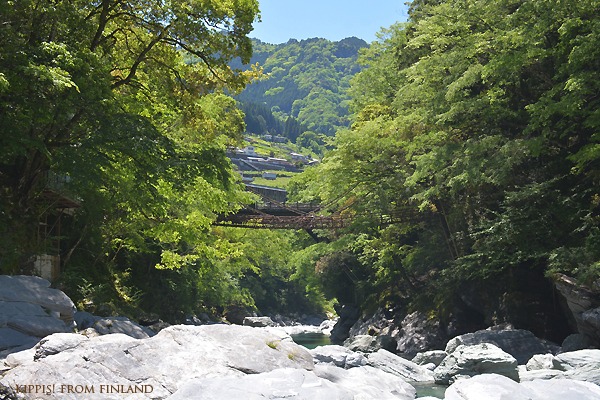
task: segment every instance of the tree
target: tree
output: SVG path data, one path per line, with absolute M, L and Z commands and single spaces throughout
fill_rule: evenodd
M 258 3 L 252 0 L 204 2 L 195 0 L 175 3 L 122 1 L 106 0 L 93 3 L 78 1 L 35 2 L 26 0 L 5 2 L 0 10 L 2 37 L 0 41 L 0 123 L 2 131 L 0 135 L 0 190 L 2 194 L 2 231 L 16 239 L 3 247 L 3 270 L 10 270 L 24 260 L 10 259 L 9 254 L 32 255 L 37 251 L 34 243 L 39 215 L 52 206 L 42 197 L 45 176 L 51 168 L 59 174 L 69 174 L 100 184 L 99 178 L 123 179 L 118 187 L 122 190 L 131 185 L 153 199 L 160 197 L 161 184 L 176 176 L 175 172 L 183 172 L 175 186 L 188 186 L 204 175 L 223 166 L 223 158 L 219 156 L 214 166 L 198 163 L 201 149 L 208 152 L 216 150 L 224 132 L 204 126 L 214 117 L 203 118 L 198 112 L 206 112 L 208 105 L 199 102 L 200 96 L 224 88 L 238 91 L 247 81 L 247 74 L 228 68 L 228 62 L 236 56 L 248 61 L 251 53 L 251 43 L 247 35 L 258 12 Z M 220 174 L 222 184 L 230 179 Z M 187 143 L 197 143 L 195 150 Z M 191 166 L 181 166 L 188 161 L 192 161 Z M 170 164 L 179 158 L 180 165 Z M 140 200 L 141 213 L 146 211 Z

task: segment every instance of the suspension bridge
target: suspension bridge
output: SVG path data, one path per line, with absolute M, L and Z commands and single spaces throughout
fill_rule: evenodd
M 348 211 L 337 212 L 325 215 L 321 214 L 326 206 L 316 203 L 288 203 L 282 193 L 282 189 L 267 188 L 262 186 L 246 185 L 247 189 L 261 197 L 261 201 L 244 207 L 234 214 L 219 217 L 214 225 L 223 226 L 259 229 L 301 229 L 309 231 L 317 229 L 339 229 L 347 227 L 356 219 L 357 215 Z M 368 214 L 369 217 L 377 219 L 382 226 L 408 220 L 414 218 L 414 210 L 402 209 L 387 215 Z M 367 216 L 366 213 L 360 216 Z

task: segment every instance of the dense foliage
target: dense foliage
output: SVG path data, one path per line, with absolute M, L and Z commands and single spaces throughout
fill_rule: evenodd
M 254 40 L 254 52 L 250 65 L 257 63 L 262 67 L 266 77 L 250 85 L 237 97 L 242 103 L 263 105 L 282 121 L 288 124 L 298 122 L 307 130 L 332 136 L 339 127 L 349 126 L 348 98 L 347 91 L 350 80 L 360 69 L 356 61 L 360 49 L 367 45 L 363 40 L 356 38 L 348 38 L 335 43 L 325 39 L 315 38 L 301 41 L 291 40 L 283 44 L 274 45 Z M 283 134 L 293 141 L 301 132 Z M 242 64 L 238 62 L 231 64 L 241 68 Z M 250 130 L 254 133 L 264 133 L 260 132 Z
M 307 172 L 295 185 L 297 198 L 321 200 L 355 216 L 355 223 L 346 234 L 354 238 L 345 248 L 369 269 L 368 276 L 359 281 L 370 288 L 359 302 L 372 304 L 426 300 L 427 308 L 443 311 L 463 289 L 482 288 L 492 294 L 518 284 L 523 271 L 536 272 L 541 277 L 563 272 L 590 284 L 600 279 L 600 168 L 600 48 L 600 3 L 592 0 L 580 0 L 567 2 L 500 0 L 415 1 L 409 21 L 382 31 L 379 39 L 359 59 L 365 69 L 352 80 L 352 108 L 357 118 L 351 128 L 337 131 L 336 149 L 327 155 L 322 165 Z M 381 224 L 381 215 L 395 219 L 395 224 Z M 333 253 L 322 260 L 326 262 L 339 253 Z
M 257 0 L 215 1 L 49 1 L 17 0 L 0 3 L 0 233 L 0 269 L 2 273 L 31 273 L 31 266 L 40 254 L 61 255 L 62 286 L 79 305 L 94 311 L 110 313 L 117 308 L 140 306 L 174 320 L 186 312 L 217 311 L 231 305 L 253 306 L 266 303 L 249 282 L 249 276 L 269 276 L 272 282 L 290 281 L 281 277 L 286 264 L 280 252 L 263 253 L 270 243 L 282 250 L 290 246 L 288 236 L 276 235 L 248 238 L 248 244 L 234 232 L 213 229 L 212 223 L 218 215 L 233 212 L 248 199 L 225 154 L 226 147 L 238 143 L 245 128 L 243 118 L 235 100 L 224 93 L 238 93 L 256 74 L 252 69 L 245 71 L 229 67 L 233 59 L 249 62 L 253 47 L 248 35 L 258 14 Z M 249 262 L 254 257 L 261 258 L 260 263 Z

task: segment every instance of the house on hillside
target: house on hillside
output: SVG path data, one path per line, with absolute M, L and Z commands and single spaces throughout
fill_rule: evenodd
M 308 156 L 303 155 L 303 154 L 292 152 L 290 155 L 292 159 L 293 162 L 301 162 L 306 164 L 307 163 L 310 161 Z
M 248 156 L 256 156 L 258 155 L 255 150 L 255 147 L 253 146 L 248 146 L 243 149 L 243 153 Z

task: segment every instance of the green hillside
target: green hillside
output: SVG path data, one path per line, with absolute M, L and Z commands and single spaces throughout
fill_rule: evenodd
M 336 42 L 318 38 L 299 41 L 291 40 L 284 44 L 274 45 L 253 40 L 253 56 L 249 65 L 257 63 L 264 68 L 265 78 L 248 86 L 238 97 L 249 117 L 246 122 L 249 130 L 259 134 L 268 132 L 282 134 L 293 140 L 303 131 L 311 131 L 330 136 L 334 135 L 337 128 L 349 126 L 348 97 L 347 93 L 351 78 L 361 69 L 356 62 L 360 48 L 367 47 L 367 42 L 357 38 L 349 38 Z M 270 121 L 269 110 L 274 115 L 277 121 Z M 238 63 L 235 67 L 243 67 Z M 248 108 L 254 112 L 248 113 Z M 260 120 L 259 115 L 265 120 Z

